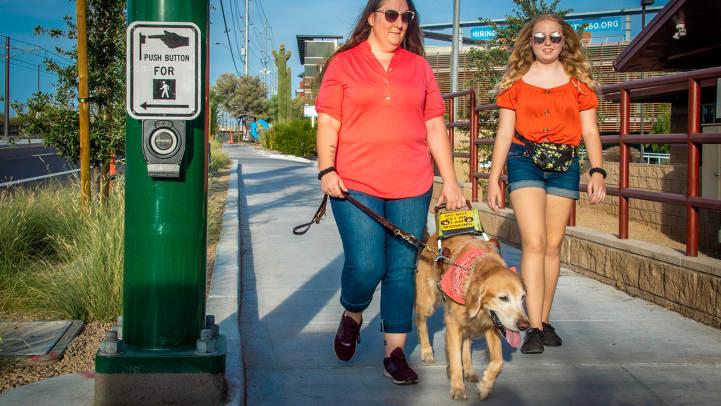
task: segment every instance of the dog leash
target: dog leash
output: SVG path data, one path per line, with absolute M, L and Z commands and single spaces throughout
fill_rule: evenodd
M 436 255 L 436 261 L 441 259 L 459 267 L 463 269 L 469 270 L 470 268 L 463 267 L 452 260 L 443 254 L 444 249 L 439 252 L 433 250 L 429 245 L 422 242 L 412 235 L 406 232 L 399 227 L 350 196 L 348 192 L 342 192 L 343 196 L 357 207 L 394 234 L 411 244 L 415 245 Z M 326 208 L 328 195 L 325 194 L 319 208 L 311 221 L 307 223 L 294 227 L 293 232 L 296 235 L 302 235 L 306 233 L 312 224 L 318 224 L 321 220 L 325 218 Z M 299 230 L 305 227 L 301 232 Z

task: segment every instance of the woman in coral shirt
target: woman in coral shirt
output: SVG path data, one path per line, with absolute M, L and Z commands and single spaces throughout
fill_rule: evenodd
M 464 206 L 465 199 L 456 179 L 451 151 L 443 116 L 445 108 L 432 70 L 423 57 L 423 44 L 418 15 L 411 0 L 369 0 L 350 38 L 329 60 L 319 78 L 321 85 L 316 104 L 319 113 L 317 140 L 321 187 L 331 198 L 332 208 L 344 247 L 345 260 L 342 273 L 340 303 L 345 308 L 334 342 L 334 350 L 339 359 L 347 361 L 353 357 L 360 338 L 363 311 L 369 306 L 377 286 L 381 284 L 381 326 L 385 343 L 384 374 L 398 384 L 417 384 L 417 375 L 409 366 L 403 353 L 406 336 L 412 329 L 412 311 L 415 292 L 414 278 L 417 248 L 391 233 L 342 196 L 344 191 L 404 230 L 420 239 L 424 231 L 432 192 L 433 172 L 430 154 L 435 159 L 444 181 L 438 204 L 445 202 L 449 210 Z
M 548 321 L 560 270 L 560 247 L 574 200 L 579 200 L 580 167 L 576 156 L 567 171 L 546 171 L 535 164 L 518 135 L 537 144 L 544 142 L 578 146 L 582 137 L 592 166 L 588 190 L 591 204 L 597 204 L 605 198 L 604 172 L 602 168 L 602 150 L 596 118 L 598 83 L 593 79 L 590 65 L 577 35 L 571 26 L 556 14 L 542 14 L 531 20 L 518 35 L 505 75 L 494 90 L 500 110 L 500 121 L 493 153 L 487 198 L 489 208 L 500 214 L 498 201 L 501 196 L 499 180 L 504 164 L 507 163 L 508 185 L 512 206 L 519 226 L 522 242 L 521 273 L 527 288 L 526 306 L 531 324 L 521 349 L 522 353 L 543 353 L 544 346 L 561 346 L 562 340 Z

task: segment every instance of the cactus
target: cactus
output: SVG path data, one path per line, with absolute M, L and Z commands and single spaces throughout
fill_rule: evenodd
M 286 83 L 287 91 L 285 96 L 286 98 L 286 115 L 285 119 L 287 123 L 293 119 L 293 113 L 292 106 L 293 108 L 292 99 L 292 79 L 291 68 L 287 66 L 287 72 L 286 77 L 287 85 Z
M 289 85 L 290 81 L 290 67 L 286 67 L 286 63 L 291 55 L 290 51 L 285 52 L 285 45 L 281 43 L 278 54 L 275 49 L 271 51 L 275 59 L 275 63 L 278 68 L 278 118 L 281 123 L 288 121 L 290 114 L 287 112 L 292 108 L 288 100 L 291 89 Z
M 293 99 L 292 104 L 292 110 L 293 114 L 292 118 L 296 115 L 296 111 L 297 113 L 301 117 L 303 117 L 303 107 L 305 103 L 305 99 L 303 95 L 299 94 Z

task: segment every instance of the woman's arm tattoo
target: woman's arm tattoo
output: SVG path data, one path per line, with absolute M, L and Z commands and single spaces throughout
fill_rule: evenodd
M 334 144 L 332 144 L 330 145 L 331 149 L 331 159 L 334 164 L 335 162 L 336 152 L 336 148 Z

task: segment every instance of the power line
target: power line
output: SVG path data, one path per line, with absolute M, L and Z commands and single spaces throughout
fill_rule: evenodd
M 39 48 L 48 53 L 50 53 L 73 64 L 75 63 L 73 60 L 66 57 L 55 52 L 49 50 L 41 46 L 34 44 L 15 39 L 11 38 L 13 41 Z M 0 35 L 0 37 L 6 38 L 6 36 L 2 35 Z
M 225 28 L 225 32 L 228 40 L 229 50 L 230 50 L 234 66 L 236 70 L 236 73 L 240 76 L 232 49 L 232 44 L 229 37 L 226 19 L 222 0 L 220 0 L 222 14 Z
M 235 11 L 233 11 L 233 1 L 230 2 L 231 12 L 231 17 L 233 24 L 233 31 L 236 44 L 236 49 L 238 52 L 240 56 L 241 61 L 243 61 L 243 56 L 244 54 L 238 44 L 238 37 L 237 32 L 243 32 L 243 31 L 236 28 L 236 21 L 235 23 L 236 14 L 238 10 L 237 0 L 236 0 L 235 5 Z M 238 16 L 238 17 L 240 21 L 240 17 Z M 241 75 L 238 72 L 239 76 Z M 240 23 L 237 24 L 240 25 Z M 243 34 L 246 35 L 246 33 Z

